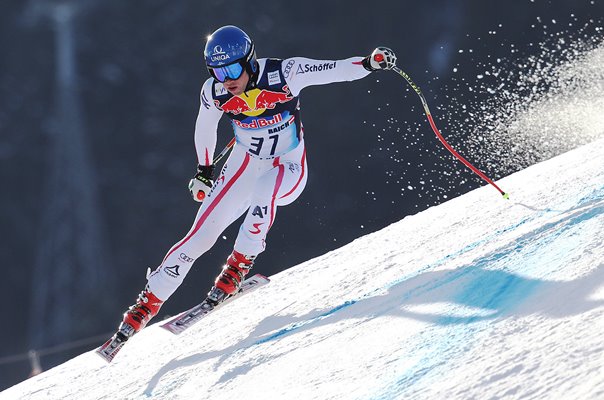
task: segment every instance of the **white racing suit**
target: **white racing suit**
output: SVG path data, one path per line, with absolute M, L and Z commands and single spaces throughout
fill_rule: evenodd
M 362 57 L 355 57 L 344 60 L 324 61 L 296 57 L 285 60 L 273 59 L 258 59 L 259 68 L 255 87 L 238 96 L 233 96 L 218 82 L 210 77 L 204 84 L 200 95 L 201 103 L 195 129 L 195 143 L 199 165 L 211 165 L 215 149 L 218 123 L 224 113 L 231 119 L 236 141 L 231 153 L 214 185 L 200 207 L 192 227 L 183 239 L 172 247 L 161 264 L 148 278 L 149 289 L 161 300 L 167 300 L 182 282 L 195 260 L 210 249 L 224 230 L 247 210 L 247 214 L 240 228 L 234 247 L 236 251 L 249 256 L 256 256 L 264 250 L 267 234 L 275 220 L 277 207 L 291 203 L 302 193 L 307 180 L 307 165 L 298 97 L 301 90 L 308 86 L 361 79 L 370 73 L 361 65 Z

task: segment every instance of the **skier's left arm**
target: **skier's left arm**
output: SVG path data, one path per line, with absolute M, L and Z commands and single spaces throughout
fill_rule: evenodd
M 342 60 L 317 60 L 300 57 L 295 57 L 287 59 L 282 62 L 282 70 L 292 94 L 296 97 L 304 87 L 317 85 L 321 85 L 338 82 L 351 81 L 360 79 L 368 75 L 371 71 L 391 69 L 396 65 L 396 57 L 393 51 L 384 47 L 377 47 L 369 56 L 363 57 L 353 57 Z

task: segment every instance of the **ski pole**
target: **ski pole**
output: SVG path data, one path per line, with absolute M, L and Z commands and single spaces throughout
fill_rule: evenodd
M 229 151 L 234 145 L 236 141 L 235 137 L 233 137 L 221 152 L 214 158 L 213 163 L 214 164 L 218 163 Z
M 430 111 L 425 97 L 418 86 L 413 82 L 409 75 L 396 66 L 394 66 L 392 71 L 394 71 L 404 78 L 420 98 L 426 115 L 432 129 L 440 141 L 448 151 L 477 175 L 497 189 L 502 195 L 504 199 L 509 199 L 509 194 L 505 192 L 500 188 L 488 177 L 455 151 L 444 138 L 436 126 Z

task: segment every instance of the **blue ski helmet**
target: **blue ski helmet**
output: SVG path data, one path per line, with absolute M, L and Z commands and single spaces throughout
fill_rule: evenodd
M 210 75 L 220 82 L 224 82 L 228 79 L 238 79 L 245 69 L 252 77 L 257 71 L 257 66 L 254 43 L 246 33 L 236 26 L 228 25 L 220 28 L 209 36 L 204 51 L 204 58 Z

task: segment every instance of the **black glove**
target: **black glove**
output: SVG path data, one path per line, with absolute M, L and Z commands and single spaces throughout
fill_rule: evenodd
M 396 56 L 392 50 L 386 47 L 378 47 L 370 55 L 366 57 L 362 60 L 362 64 L 365 69 L 369 71 L 384 70 L 390 70 L 396 66 Z
M 198 202 L 202 202 L 209 193 L 213 185 L 213 174 L 215 166 L 213 164 L 206 166 L 198 165 L 196 174 L 190 181 L 188 187 L 191 194 L 194 200 Z

